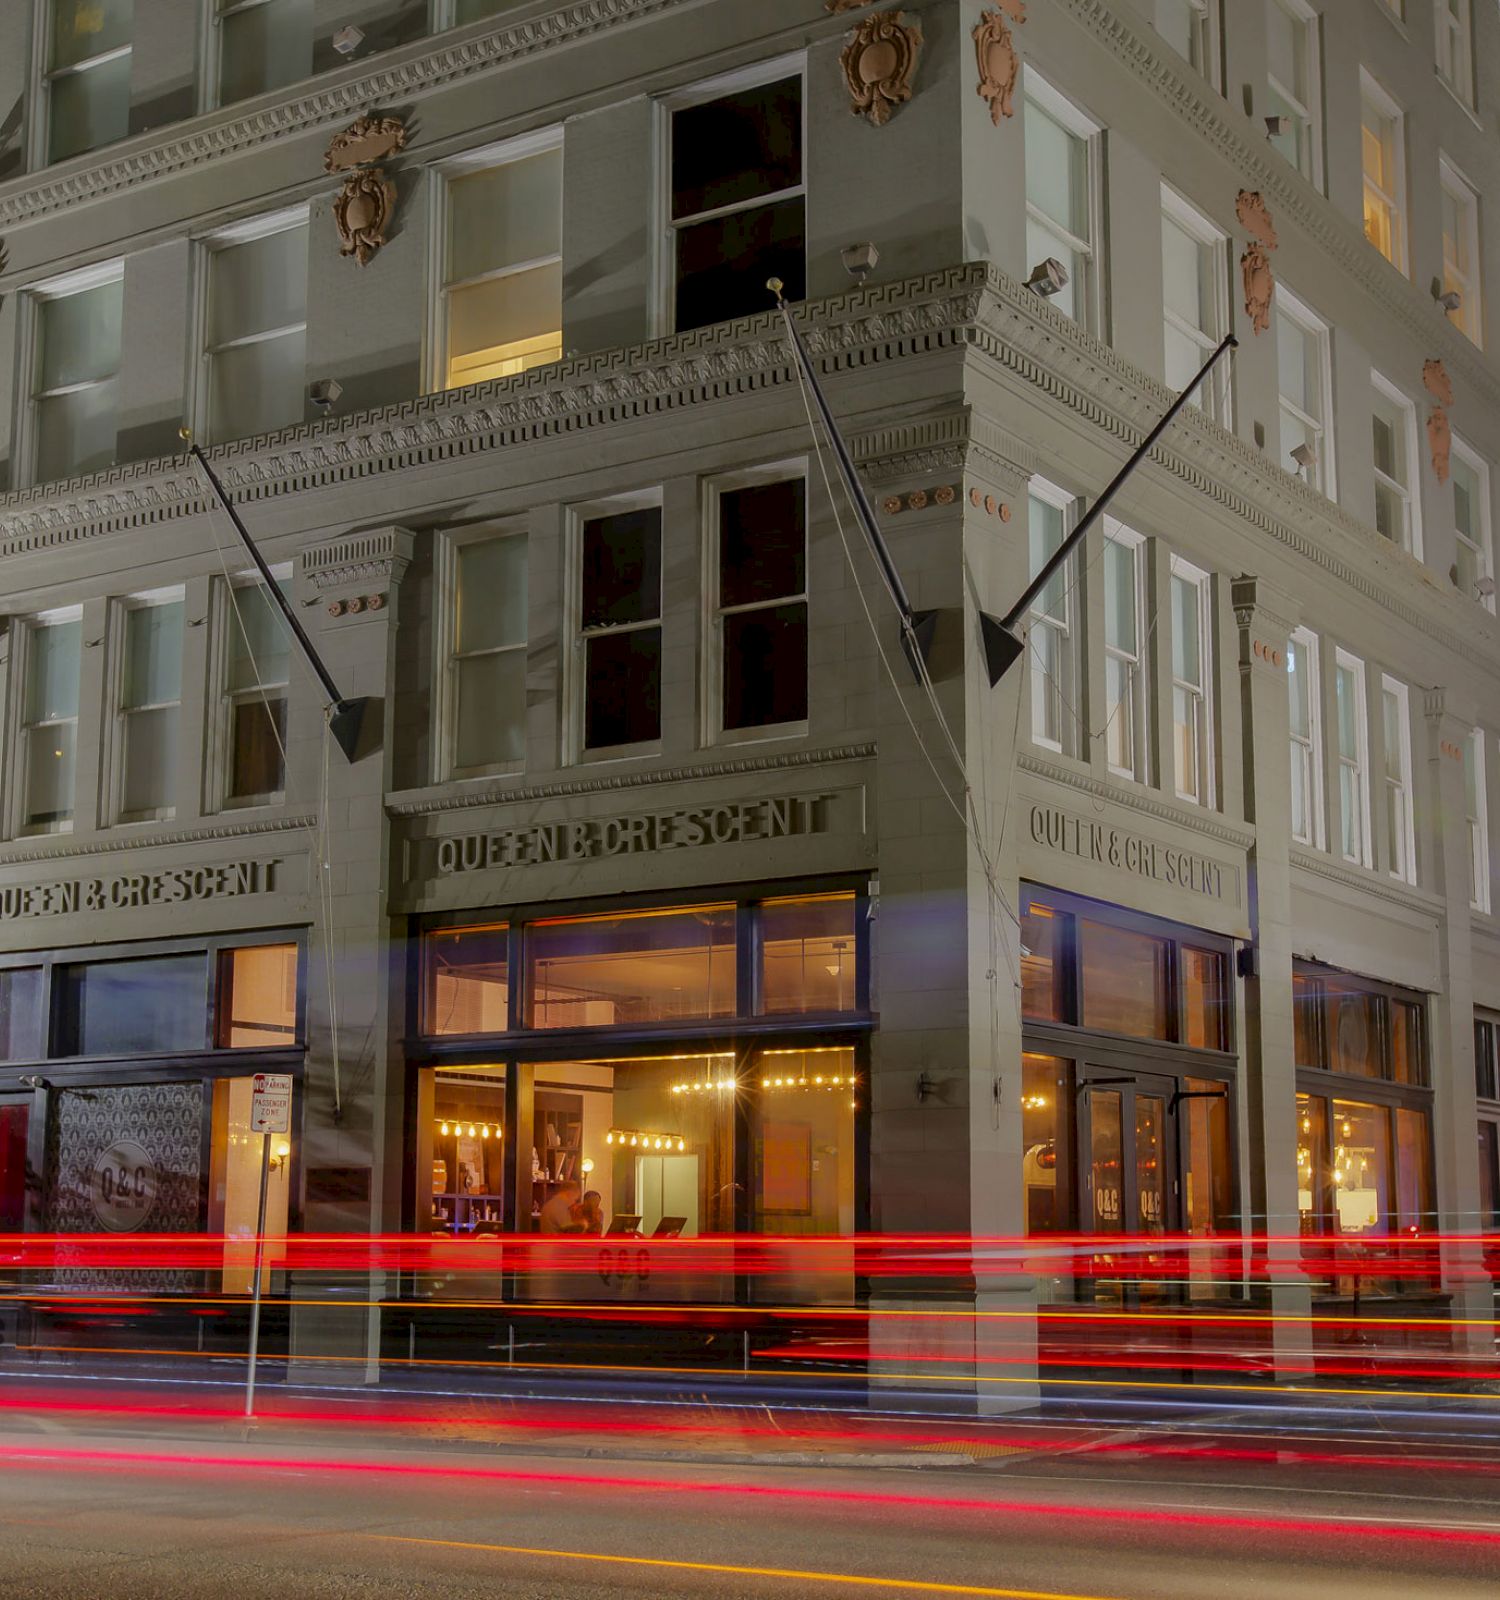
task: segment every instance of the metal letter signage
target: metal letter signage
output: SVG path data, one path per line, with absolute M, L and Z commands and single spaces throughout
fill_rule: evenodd
M 91 912 L 151 907 L 272 892 L 277 858 L 117 875 L 112 877 L 0 886 L 0 922 Z
M 1219 863 L 1186 849 L 1149 840 L 1108 825 L 1076 817 L 1056 807 L 1033 805 L 1030 814 L 1030 837 L 1036 845 L 1214 899 L 1237 896 L 1236 874 Z

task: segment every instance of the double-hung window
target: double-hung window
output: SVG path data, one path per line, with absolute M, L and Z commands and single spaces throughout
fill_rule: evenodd
M 1032 605 L 1027 634 L 1032 736 L 1034 742 L 1054 750 L 1072 752 L 1075 741 L 1076 720 L 1072 709 L 1074 697 L 1074 601 L 1073 584 L 1077 560 L 1076 551 L 1050 578 Z M 1028 504 L 1030 573 L 1033 578 L 1060 547 L 1073 523 L 1073 502 L 1063 491 L 1034 477 Z
M 1367 73 L 1361 72 L 1361 131 L 1363 174 L 1363 206 L 1364 228 L 1367 239 L 1397 270 L 1406 271 L 1404 116 L 1401 109 Z
M 765 284 L 770 277 L 782 278 L 788 300 L 804 298 L 806 249 L 803 82 L 801 64 L 782 62 L 700 86 L 672 100 L 667 109 L 669 147 L 667 202 L 671 326 L 678 332 L 768 311 L 772 304 Z
M 1372 415 L 1375 517 L 1376 528 L 1382 536 L 1420 559 L 1422 547 L 1418 501 L 1415 489 L 1415 464 L 1417 460 L 1417 436 L 1414 404 L 1398 389 L 1378 374 L 1372 374 L 1373 406 Z
M 126 602 L 121 611 L 122 633 L 119 678 L 118 748 L 115 760 L 117 789 L 114 810 L 118 821 L 141 821 L 171 818 L 175 807 L 182 671 L 183 602 L 180 590 L 142 597 Z
M 1143 538 L 1106 518 L 1103 563 L 1105 619 L 1105 749 L 1110 770 L 1120 776 L 1145 780 L 1147 690 L 1145 669 L 1144 572 L 1146 548 Z
M 21 738 L 22 765 L 20 819 L 21 831 L 31 833 L 70 831 L 73 824 L 81 652 L 81 611 L 75 607 L 42 615 L 23 631 L 25 651 Z
M 1224 238 L 1215 227 L 1173 193 L 1164 189 L 1162 225 L 1165 377 L 1169 389 L 1185 389 L 1222 338 L 1227 320 L 1226 270 L 1224 264 Z M 1196 390 L 1192 402 L 1211 418 L 1228 423 L 1227 385 L 1215 372 Z
M 290 658 L 287 624 L 262 582 L 253 580 L 234 582 L 227 591 L 224 624 L 226 636 L 223 708 L 225 738 L 224 791 L 226 805 L 236 806 L 264 804 L 280 799 L 285 787 L 285 749 Z M 283 593 L 289 589 L 289 577 L 278 577 Z
M 1473 29 L 1470 0 L 1434 0 L 1436 28 L 1436 63 L 1439 76 L 1465 105 L 1472 106 L 1474 102 Z
M 1393 876 L 1415 885 L 1417 879 L 1414 825 L 1409 702 L 1407 685 L 1383 674 L 1382 687 L 1385 809 L 1390 872 Z
M 123 139 L 129 130 L 133 0 L 50 0 L 46 68 L 47 160 L 55 162 Z
M 1335 706 L 1339 841 L 1340 853 L 1346 860 L 1364 865 L 1370 865 L 1369 831 L 1368 742 L 1364 663 L 1340 648 L 1335 650 Z
M 206 245 L 207 282 L 203 430 L 215 442 L 272 432 L 301 422 L 304 413 L 308 228 L 306 208 L 300 207 L 254 220 L 216 236 Z
M 1278 285 L 1274 310 L 1277 346 L 1279 411 L 1279 465 L 1332 499 L 1334 491 L 1330 420 L 1332 408 L 1329 328 L 1289 292 Z
M 723 480 L 714 489 L 715 512 L 712 544 L 713 614 L 719 675 L 712 698 L 718 709 L 718 732 L 730 736 L 795 730 L 806 723 L 808 708 L 807 496 L 805 478 L 782 470 Z
M 1495 606 L 1491 536 L 1490 477 L 1487 464 L 1458 438 L 1453 437 L 1450 463 L 1454 513 L 1455 541 L 1454 578 L 1459 594 L 1479 601 L 1492 611 Z
M 1209 0 L 1153 0 L 1150 11 L 1156 32 L 1186 61 L 1211 81 L 1216 80 L 1215 62 L 1216 46 L 1214 4 Z
M 1491 908 L 1489 841 L 1486 771 L 1486 741 L 1483 729 L 1476 727 L 1464 745 L 1464 767 L 1466 818 L 1469 841 L 1470 881 L 1470 903 L 1473 908 L 1487 913 Z
M 1057 260 L 1066 272 L 1067 282 L 1050 300 L 1050 304 L 1085 327 L 1096 331 L 1098 266 L 1095 241 L 1098 237 L 1095 168 L 1099 132 L 1080 112 L 1028 69 L 1024 107 L 1026 156 L 1027 262 L 1032 271 L 1049 258 Z
M 1458 295 L 1458 304 L 1449 314 L 1450 319 L 1475 345 L 1482 342 L 1482 311 L 1478 217 L 1478 200 L 1475 191 L 1446 159 L 1440 159 L 1440 174 L 1444 294 Z
M 1272 134 L 1269 141 L 1311 184 L 1321 183 L 1320 115 L 1320 69 L 1317 13 L 1302 0 L 1265 0 L 1268 57 L 1267 114 L 1281 118 L 1280 131 Z
M 662 735 L 662 515 L 659 503 L 617 504 L 589 511 L 580 518 L 577 532 L 579 613 L 575 650 L 579 688 L 582 748 L 585 753 L 624 752 L 654 745 Z
M 439 778 L 470 777 L 519 768 L 525 757 L 529 587 L 527 534 L 518 530 L 495 537 L 492 532 L 449 538 L 440 546 L 444 577 L 442 704 L 439 713 Z
M 218 103 L 225 105 L 310 77 L 313 69 L 314 0 L 217 0 L 214 16 L 217 31 Z
M 1294 840 L 1317 850 L 1323 847 L 1323 788 L 1321 750 L 1321 695 L 1317 636 L 1304 628 L 1298 628 L 1289 636 L 1287 654 L 1290 735 L 1291 797 L 1291 833 Z
M 437 355 L 432 381 L 434 389 L 448 389 L 511 377 L 537 366 L 559 361 L 562 354 L 562 136 L 553 129 L 450 162 L 444 176 L 441 286 L 433 347 Z
M 1211 730 L 1211 663 L 1210 588 L 1208 575 L 1175 555 L 1171 558 L 1172 698 L 1174 779 L 1177 797 L 1206 805 L 1212 803 Z
M 116 262 L 66 276 L 33 291 L 32 461 L 34 481 L 46 482 L 107 468 L 115 462 L 123 304 L 123 267 Z

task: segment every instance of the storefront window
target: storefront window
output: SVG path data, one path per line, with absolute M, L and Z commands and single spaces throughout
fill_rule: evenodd
M 254 1288 L 256 1227 L 258 1216 L 263 1140 L 271 1140 L 262 1279 L 262 1288 L 269 1288 L 269 1272 L 283 1260 L 283 1252 L 275 1242 L 288 1232 L 291 1167 L 291 1136 L 253 1134 L 250 1127 L 253 1078 L 218 1079 L 213 1085 L 211 1185 L 207 1232 L 224 1237 L 222 1290 L 228 1294 L 249 1294 Z
M 1330 1070 L 1348 1075 L 1381 1078 L 1379 1018 L 1382 998 L 1355 985 L 1331 978 L 1324 980 Z
M 1479 1198 L 1480 1202 L 1478 1224 L 1482 1230 L 1500 1229 L 1500 1125 L 1489 1121 L 1481 1121 L 1478 1128 L 1479 1180 Z
M 1296 1063 L 1301 1066 L 1322 1067 L 1326 1061 L 1323 1045 L 1322 1022 L 1323 988 L 1321 979 L 1299 972 L 1293 978 L 1294 1042 Z
M 540 1028 L 578 1028 L 629 1025 L 729 1016 L 736 1010 L 734 907 L 709 906 L 607 917 L 585 917 L 536 922 L 527 929 L 528 1000 L 531 1025 Z
M 490 926 L 430 932 L 425 941 L 426 981 L 424 1032 L 437 1036 L 503 1032 L 509 1030 L 508 927 L 504 923 Z
M 291 1046 L 297 1038 L 298 948 L 292 944 L 236 947 L 224 952 L 221 964 L 219 1008 L 219 1042 L 221 1047 L 240 1048 Z
M 1071 1163 L 1068 1159 L 1073 1072 L 1071 1062 L 1048 1056 L 1028 1053 L 1023 1056 L 1022 1137 L 1023 1152 L 1023 1177 L 1028 1235 L 1070 1230 L 1074 1226 L 1071 1190 Z
M 207 1040 L 207 959 L 203 952 L 135 960 L 118 960 L 68 966 L 61 969 L 61 1056 L 104 1056 L 132 1053 L 204 1050 Z
M 1189 1235 L 1206 1237 L 1232 1224 L 1233 1199 L 1228 1120 L 1229 1095 L 1224 1084 L 1189 1078 L 1185 1086 L 1189 1096 L 1181 1105 L 1186 1115 L 1187 1165 L 1184 1175 L 1184 1226 Z
M 1223 953 L 1182 946 L 1181 964 L 1184 1016 L 1183 1042 L 1193 1047 L 1223 1051 L 1228 1049 L 1228 1005 L 1227 962 Z
M 1137 1037 L 1171 1039 L 1169 940 L 1141 932 L 1080 917 L 1083 1023 L 1086 1027 Z
M 0 968 L 0 1060 L 15 1061 L 35 1059 L 44 1054 L 42 1019 L 42 969 L 37 967 Z
M 854 1120 L 858 1093 L 852 1048 L 803 1051 L 766 1051 L 758 1059 L 759 1079 L 752 1102 L 752 1227 L 758 1233 L 777 1235 L 844 1235 L 854 1232 Z
M 1326 1100 L 1300 1093 L 1297 1097 L 1298 1134 L 1296 1147 L 1298 1204 L 1300 1230 L 1303 1235 L 1315 1235 L 1323 1231 L 1322 1220 L 1324 1208 L 1320 1203 L 1325 1182 L 1323 1157 L 1326 1146 Z
M 430 1175 L 430 1223 L 435 1230 L 468 1233 L 497 1233 L 505 1219 L 503 1161 L 505 1124 L 506 1068 L 482 1066 L 434 1072 L 432 1107 L 424 1143 L 430 1152 L 422 1168 Z
M 30 1107 L 20 1102 L 0 1103 L 0 1235 L 22 1232 L 25 1220 L 26 1173 L 26 1151 Z
M 840 1012 L 856 1008 L 855 898 L 851 893 L 764 902 L 761 913 L 762 961 L 761 1013 L 770 1015 L 815 1012 Z
M 1429 1119 L 1425 1112 L 1403 1107 L 1396 1109 L 1397 1164 L 1397 1223 L 1401 1229 L 1412 1232 L 1431 1228 L 1435 1222 L 1431 1179 Z
M 1423 999 L 1370 979 L 1356 977 L 1299 962 L 1293 978 L 1296 1064 L 1351 1076 L 1426 1088 L 1429 1084 Z
M 1069 1021 L 1066 993 L 1065 937 L 1070 917 L 1044 904 L 1034 902 L 1026 909 L 1021 922 L 1021 970 L 1023 1015 L 1029 1019 L 1047 1021 Z
M 1395 1082 L 1421 1087 L 1426 1087 L 1425 1053 L 1422 1048 L 1422 1013 L 1420 1007 L 1412 1003 L 1393 1000 L 1389 1003 L 1393 1078 Z
M 1335 1231 L 1344 1236 L 1373 1236 L 1386 1234 L 1393 1208 L 1389 1177 L 1391 1166 L 1389 1113 L 1387 1108 L 1348 1100 L 1334 1100 L 1331 1107 L 1333 1220 Z

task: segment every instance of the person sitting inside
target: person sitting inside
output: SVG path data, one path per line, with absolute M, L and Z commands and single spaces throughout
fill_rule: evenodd
M 539 1232 L 544 1235 L 574 1234 L 586 1231 L 583 1225 L 576 1216 L 580 1191 L 577 1181 L 568 1180 L 561 1183 L 554 1194 L 542 1206 L 539 1217 Z
M 584 1194 L 575 1214 L 583 1224 L 583 1232 L 592 1236 L 602 1236 L 604 1229 L 604 1220 L 601 1194 L 597 1191 L 589 1191 Z

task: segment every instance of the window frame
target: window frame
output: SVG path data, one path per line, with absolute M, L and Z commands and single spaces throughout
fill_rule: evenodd
M 200 112 L 206 112 L 242 104 L 265 95 L 282 93 L 314 76 L 313 53 L 317 37 L 316 21 L 309 36 L 309 64 L 306 76 L 290 80 L 285 84 L 268 87 L 234 100 L 224 100 L 222 68 L 225 37 L 222 26 L 227 19 L 250 12 L 275 0 L 207 0 L 207 13 L 204 26 L 200 66 Z
M 1378 117 L 1390 125 L 1390 149 L 1395 189 L 1389 194 L 1371 177 L 1361 152 L 1362 191 L 1366 205 L 1372 192 L 1386 209 L 1390 226 L 1393 253 L 1388 255 L 1369 238 L 1366 224 L 1366 237 L 1372 248 L 1405 276 L 1409 271 L 1409 248 L 1407 234 L 1408 184 L 1405 142 L 1406 134 L 1406 116 L 1402 107 L 1365 68 L 1360 69 L 1361 105 L 1361 142 L 1363 142 L 1366 109 L 1373 109 Z
M 1150 782 L 1152 676 L 1146 610 L 1149 546 L 1146 537 L 1113 518 L 1105 516 L 1101 533 L 1101 568 L 1105 574 L 1100 584 L 1108 612 L 1107 546 L 1111 542 L 1131 550 L 1134 577 L 1132 598 L 1137 646 L 1133 657 L 1108 642 L 1107 626 L 1101 637 L 1101 654 L 1105 675 L 1103 703 L 1107 719 L 1100 735 L 1104 744 L 1106 765 L 1111 776 L 1142 784 Z M 1130 676 L 1129 703 L 1130 765 L 1118 765 L 1110 759 L 1109 738 L 1115 712 L 1108 685 L 1110 661 L 1128 661 Z
M 1439 153 L 1439 175 L 1441 196 L 1457 203 L 1463 238 L 1462 243 L 1468 255 L 1469 269 L 1466 275 L 1450 262 L 1447 231 L 1441 225 L 1439 230 L 1442 248 L 1442 283 L 1444 292 L 1457 288 L 1462 298 L 1457 312 L 1446 312 L 1447 319 L 1477 347 L 1483 349 L 1483 280 L 1478 191 L 1446 155 Z
M 1319 365 L 1319 400 L 1323 416 L 1315 420 L 1296 402 L 1289 401 L 1282 386 L 1279 360 L 1277 380 L 1278 428 L 1282 409 L 1290 411 L 1304 428 L 1317 437 L 1316 479 L 1301 479 L 1331 501 L 1337 502 L 1337 479 L 1334 447 L 1332 361 L 1332 327 L 1302 300 L 1283 285 L 1278 284 L 1275 297 L 1274 315 L 1285 318 L 1316 345 Z M 1279 461 L 1282 469 L 1299 477 L 1288 453 Z
M 1084 314 L 1073 319 L 1081 329 L 1102 341 L 1108 341 L 1108 320 L 1105 290 L 1103 171 L 1104 128 L 1027 64 L 1023 74 L 1023 122 L 1025 101 L 1030 101 L 1084 146 L 1089 238 L 1079 240 L 1025 197 L 1025 220 L 1060 238 L 1085 266 L 1085 282 L 1077 289 L 1075 302 Z M 1027 262 L 1028 271 L 1039 263 Z
M 1301 29 L 1305 48 L 1308 98 L 1305 103 L 1289 88 L 1273 77 L 1267 65 L 1267 100 L 1273 95 L 1292 109 L 1292 113 L 1301 120 L 1306 129 L 1308 145 L 1308 170 L 1304 170 L 1297 162 L 1287 162 L 1321 193 L 1324 187 L 1322 48 L 1319 13 L 1303 0 L 1265 0 L 1266 5 L 1278 7 L 1294 26 Z
M 1483 727 L 1474 727 L 1465 745 L 1465 767 L 1472 759 L 1474 774 L 1474 811 L 1466 816 L 1469 837 L 1470 881 L 1469 903 L 1471 910 L 1486 914 L 1492 910 L 1490 841 L 1487 778 L 1487 741 Z M 1467 809 L 1468 795 L 1468 775 L 1465 771 L 1465 800 Z
M 1402 538 L 1385 540 L 1396 549 L 1401 549 L 1418 561 L 1423 559 L 1418 431 L 1415 403 L 1398 387 L 1372 368 L 1371 376 L 1372 424 L 1380 409 L 1382 397 L 1399 415 L 1401 445 L 1407 482 L 1403 483 L 1386 473 L 1372 460 L 1372 476 L 1377 494 L 1382 487 L 1399 496 L 1404 508 Z M 1376 524 L 1375 532 L 1383 539 Z
M 1435 68 L 1440 82 L 1468 109 L 1473 110 L 1475 102 L 1475 74 L 1473 21 L 1471 0 L 1452 0 L 1461 14 L 1455 16 L 1448 0 L 1434 0 L 1435 46 Z
M 110 714 L 105 718 L 103 759 L 107 786 L 107 826 L 140 826 L 172 819 L 179 809 L 179 772 L 167 774 L 167 789 L 173 798 L 169 805 L 148 812 L 132 813 L 125 809 L 130 757 L 130 719 L 142 711 L 177 709 L 179 742 L 186 733 L 182 722 L 183 684 L 180 676 L 176 701 L 155 702 L 128 708 L 123 704 L 128 673 L 129 619 L 132 613 L 174 603 L 185 606 L 185 587 L 180 585 L 139 592 L 112 601 L 108 673 Z M 185 610 L 183 620 L 184 645 L 186 633 Z
M 1228 236 L 1172 188 L 1163 183 L 1161 193 L 1163 224 L 1172 223 L 1207 253 L 1207 276 L 1211 294 L 1212 328 L 1205 332 L 1174 313 L 1163 279 L 1163 317 L 1165 326 L 1181 334 L 1198 348 L 1200 367 L 1221 341 L 1229 328 Z M 1233 425 L 1233 395 L 1229 364 L 1223 364 L 1211 374 L 1202 387 L 1208 392 L 1192 402 L 1208 420 L 1230 429 Z
M 71 718 L 55 718 L 33 723 L 27 720 L 26 705 L 30 690 L 34 635 L 42 628 L 83 621 L 83 605 L 79 604 L 48 608 L 14 620 L 11 631 L 10 679 L 13 686 L 11 719 L 13 756 L 6 777 L 9 793 L 7 834 L 12 838 L 42 838 L 74 833 L 78 820 L 78 736 L 83 700 L 82 642 L 80 629 L 79 704 Z M 34 729 L 69 724 L 73 724 L 75 773 L 70 817 L 56 823 L 33 824 L 26 814 L 30 772 L 30 734 Z
M 1455 504 L 1454 530 L 1456 543 L 1471 551 L 1474 561 L 1476 579 L 1495 576 L 1491 497 L 1492 481 L 1488 463 L 1455 433 L 1452 437 L 1452 451 L 1455 458 L 1468 470 L 1474 474 L 1477 486 L 1476 507 L 1479 524 L 1477 542 L 1458 529 Z M 1485 596 L 1476 592 L 1464 596 L 1494 614 L 1496 608 L 1496 597 L 1493 591 Z M 1459 575 L 1455 559 L 1455 579 Z
M 1355 853 L 1349 853 L 1341 831 L 1338 842 L 1340 859 L 1350 864 L 1370 868 L 1372 864 L 1368 683 L 1365 662 L 1340 645 L 1335 645 L 1333 652 L 1334 739 L 1330 747 L 1330 754 L 1339 779 L 1337 787 L 1342 802 L 1343 772 L 1349 769 L 1357 786 L 1359 836 Z M 1342 747 L 1337 711 L 1337 687 L 1341 672 L 1350 672 L 1355 685 L 1354 754 L 1346 755 Z M 1342 829 L 1342 806 L 1340 802 L 1339 818 Z
M 1388 837 L 1386 843 L 1388 872 L 1391 876 L 1412 886 L 1417 886 L 1418 878 L 1414 807 L 1414 791 L 1409 690 L 1406 684 L 1386 673 L 1381 674 L 1382 715 L 1382 738 L 1385 758 L 1382 781 L 1387 800 L 1387 816 L 1391 805 L 1390 790 L 1397 790 L 1404 845 L 1400 861 L 1396 859 L 1395 841 Z M 1400 779 L 1394 781 L 1390 775 L 1390 752 L 1386 736 L 1384 711 L 1387 697 L 1394 699 L 1398 706 L 1400 741 L 1399 751 Z
M 1198 72 L 1216 89 L 1220 89 L 1220 18 L 1217 0 L 1181 0 L 1191 13 L 1189 55 L 1180 58 Z M 1151 8 L 1153 29 L 1175 55 L 1179 54 L 1162 29 L 1159 19 L 1162 0 L 1156 0 Z
M 1310 835 L 1304 838 L 1292 830 L 1292 841 L 1319 852 L 1326 848 L 1326 807 L 1323 753 L 1322 675 L 1319 637 L 1308 628 L 1300 626 L 1290 631 L 1289 641 L 1296 653 L 1289 651 L 1288 680 L 1293 676 L 1295 660 L 1300 659 L 1308 669 L 1308 733 L 1305 741 L 1294 731 L 1290 731 L 1291 761 L 1302 762 L 1310 825 Z
M 214 712 L 212 720 L 211 760 L 205 765 L 206 808 L 214 812 L 238 812 L 284 805 L 289 780 L 292 706 L 291 683 L 295 645 L 289 638 L 287 678 L 276 682 L 262 682 L 248 689 L 236 690 L 229 685 L 235 637 L 239 627 L 235 605 L 228 591 L 264 587 L 259 570 L 231 572 L 213 582 L 211 607 L 212 629 L 211 647 Z M 281 789 L 262 794 L 240 796 L 232 794 L 234 745 L 234 714 L 239 703 L 266 698 L 279 689 L 285 692 L 286 712 Z M 291 562 L 269 564 L 273 582 L 290 583 L 294 574 Z
M 1034 745 L 1061 755 L 1077 756 L 1081 721 L 1077 708 L 1077 687 L 1081 678 L 1077 620 L 1080 554 L 1076 548 L 1058 570 L 1067 616 L 1060 622 L 1040 609 L 1041 594 L 1027 612 L 1026 659 L 1030 709 L 1030 738 Z M 1045 722 L 1043 701 L 1047 679 L 1032 643 L 1031 632 L 1037 625 L 1060 636 L 1060 655 L 1064 669 L 1064 682 L 1054 686 L 1064 713 L 1072 718 L 1072 737 L 1054 741 L 1037 731 Z M 1034 498 L 1062 514 L 1064 540 L 1073 531 L 1079 517 L 1079 497 L 1034 474 L 1027 486 L 1028 499 Z M 1028 504 L 1028 574 L 1030 541 Z
M 56 12 L 55 0 L 34 0 L 35 8 L 33 15 L 34 63 L 33 81 L 37 84 L 32 140 L 33 151 L 37 158 L 27 164 L 31 170 L 53 166 L 65 161 L 77 161 L 130 137 L 129 116 L 133 101 L 127 100 L 127 129 L 120 139 L 88 146 L 62 158 L 52 153 L 51 126 L 53 86 L 58 79 L 74 76 L 134 55 L 135 18 L 132 6 L 131 41 L 61 68 L 50 67 Z
M 1171 630 L 1166 659 L 1174 700 L 1171 712 L 1173 728 L 1172 755 L 1174 793 L 1179 800 L 1213 810 L 1216 802 L 1214 747 L 1215 720 L 1214 715 L 1213 592 L 1211 575 L 1174 552 L 1169 555 L 1168 585 L 1179 580 L 1196 588 L 1201 684 L 1194 686 L 1177 677 L 1173 663 L 1177 615 L 1175 605 L 1168 610 Z M 1194 794 L 1184 791 L 1180 784 L 1177 763 L 1175 694 L 1180 689 L 1198 697 L 1196 739 L 1199 793 Z

